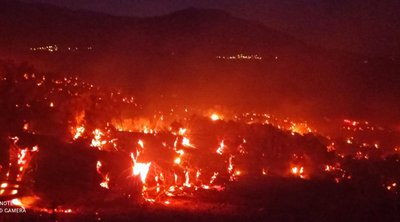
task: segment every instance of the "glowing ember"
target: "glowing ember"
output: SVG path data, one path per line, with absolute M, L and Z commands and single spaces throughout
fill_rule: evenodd
M 186 147 L 190 147 L 194 148 L 194 145 L 191 144 L 189 139 L 185 137 L 183 137 L 182 141 L 182 145 Z
M 142 149 L 144 148 L 144 144 L 142 140 L 140 140 L 139 139 L 138 144 Z
M 181 163 L 181 159 L 182 158 L 178 157 L 176 159 L 175 157 L 174 163 L 178 165 Z
M 101 173 L 102 163 L 99 161 L 97 161 L 96 166 L 96 170 L 98 174 L 102 176 L 102 182 L 100 182 L 100 186 L 106 189 L 109 189 L 109 183 L 110 179 L 108 174 L 103 175 L 102 171 Z
M 334 168 L 332 166 L 328 165 L 325 166 L 325 171 L 329 172 L 333 170 Z
M 211 178 L 209 183 L 212 184 L 213 184 L 217 177 L 219 173 L 218 172 L 214 172 L 213 176 Z
M 13 206 L 18 206 L 24 208 L 23 204 L 20 200 L 20 199 L 15 198 L 17 199 L 13 199 L 12 198 L 11 203 Z
M 190 180 L 189 171 L 186 171 L 185 174 L 185 179 L 184 186 L 189 187 L 191 187 Z
M 36 144 L 34 147 L 33 145 L 31 152 L 38 152 L 39 150 L 39 148 Z
M 302 135 L 309 133 L 312 133 L 312 129 L 306 124 L 308 123 L 291 123 L 291 125 L 289 129 L 292 133 L 292 135 L 295 133 Z
M 23 151 L 22 149 L 18 155 L 18 164 L 21 165 L 25 165 L 26 163 L 26 161 L 27 149 L 23 149 Z
M 109 184 L 108 186 L 110 179 L 108 173 L 106 176 L 105 174 L 104 181 L 103 180 L 100 184 L 100 186 L 106 189 L 109 189 Z
M 181 136 L 184 136 L 186 134 L 187 130 L 188 129 L 183 128 L 179 128 L 179 132 L 177 133 Z
M 5 187 L 6 189 L 8 187 L 8 183 L 2 183 L 0 186 L 1 190 L 0 188 L 0 195 L 3 195 L 5 191 Z
M 224 141 L 222 140 L 217 150 L 215 151 L 219 154 L 222 155 L 225 147 Z
M 352 144 L 353 143 L 351 139 L 352 138 L 350 138 L 346 140 L 347 145 L 348 144 Z
M 96 147 L 100 150 L 102 146 L 104 146 L 107 142 L 108 141 L 102 140 L 102 138 L 104 135 L 105 134 L 98 129 L 97 129 L 93 131 L 94 138 L 92 140 L 91 145 L 92 147 Z
M 29 128 L 29 123 L 24 123 L 23 128 L 26 132 Z
M 292 174 L 301 178 L 304 178 L 304 167 L 300 167 L 296 166 L 291 168 L 291 172 Z
M 100 169 L 102 166 L 101 162 L 99 161 L 97 161 L 96 168 L 97 172 L 100 173 Z
M 263 168 L 262 171 L 262 175 L 265 175 L 263 176 L 267 175 L 267 170 Z
M 228 172 L 230 176 L 230 181 L 234 181 L 236 178 L 234 173 L 233 172 L 233 160 L 234 156 L 232 155 L 231 155 L 228 160 Z
M 85 132 L 85 128 L 83 126 L 79 126 L 81 127 L 76 128 L 73 138 L 75 140 L 76 140 L 81 137 L 82 137 L 83 133 Z

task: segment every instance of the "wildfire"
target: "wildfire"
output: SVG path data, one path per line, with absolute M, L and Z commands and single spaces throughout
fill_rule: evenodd
M 225 147 L 224 141 L 222 140 L 217 150 L 215 151 L 220 155 L 222 155 Z
M 27 153 L 27 149 L 23 149 L 23 151 L 22 149 L 18 155 L 18 164 L 21 165 L 25 165 L 27 160 L 26 159 Z
M 302 135 L 309 133 L 312 133 L 312 129 L 306 124 L 308 123 L 294 123 L 292 122 L 290 127 L 289 129 L 292 133 L 292 135 L 296 133 Z
M 142 140 L 138 140 L 138 145 L 143 149 L 144 148 L 144 144 Z
M 213 122 L 214 121 L 222 120 L 222 117 L 219 115 L 215 113 L 213 113 L 214 114 L 211 114 L 210 118 Z
M 81 137 L 82 137 L 82 136 L 85 131 L 85 127 L 83 126 L 79 126 L 81 127 L 76 128 L 73 138 L 75 140 L 76 140 Z
M 110 179 L 108 174 L 106 174 L 103 181 L 100 183 L 100 186 L 106 189 L 109 189 L 109 184 L 108 186 Z
M 390 191 L 396 192 L 397 184 L 398 183 L 395 182 L 388 184 L 386 187 L 387 190 Z
M 194 145 L 190 143 L 190 141 L 187 137 L 183 137 L 182 141 L 182 145 L 185 147 L 190 147 L 194 148 L 195 146 Z
M 146 182 L 147 175 L 149 171 L 151 163 L 151 162 L 147 163 L 135 163 L 133 167 L 133 175 L 136 176 L 140 176 L 140 178 L 143 184 L 147 183 Z
M 102 163 L 99 161 L 97 161 L 96 166 L 96 170 L 99 175 L 103 177 L 102 182 L 100 182 L 100 186 L 106 189 L 109 189 L 109 183 L 110 179 L 108 174 L 103 175 L 102 171 L 101 173 Z
M 213 184 L 219 174 L 218 172 L 214 172 L 213 176 L 211 178 L 209 183 L 212 184 Z
M 174 163 L 178 165 L 181 164 L 182 160 L 182 157 L 184 153 L 185 155 L 185 151 L 181 150 L 177 150 L 175 151 L 178 155 L 179 153 L 179 157 L 175 158 Z
M 151 164 L 151 162 L 146 163 L 142 163 L 138 162 L 137 161 L 138 158 L 140 153 L 138 152 L 136 156 L 136 158 L 132 152 L 131 155 L 130 155 L 133 162 L 132 172 L 133 176 L 140 176 L 140 178 L 143 184 L 147 183 L 146 182 L 147 175 L 149 171 Z M 143 143 L 142 144 L 143 146 Z
M 264 175 L 264 176 L 268 174 L 266 169 L 263 168 L 262 171 L 262 175 Z
M 103 146 L 108 142 L 106 140 L 102 140 L 102 138 L 104 135 L 105 134 L 98 129 L 95 129 L 93 132 L 94 137 L 91 142 L 91 146 L 93 147 L 97 147 L 100 151 L 102 147 Z
M 100 161 L 97 161 L 96 168 L 96 170 L 99 174 L 100 172 L 101 174 L 100 169 L 102 166 L 102 165 Z
M 186 128 L 179 128 L 178 134 L 181 136 L 184 136 L 186 134 L 187 130 Z
M 29 128 L 29 123 L 24 123 L 23 128 L 26 132 Z
M 12 143 L 10 151 L 10 160 L 9 167 L 4 176 L 5 181 L 0 183 L 0 196 L 14 196 L 18 194 L 21 188 L 20 185 L 22 182 L 26 182 L 24 178 L 26 172 L 29 167 L 30 162 L 33 157 L 34 153 L 39 152 L 39 147 L 36 145 L 30 148 L 24 147 L 26 148 L 22 148 L 17 144 L 20 138 L 16 137 L 9 137 Z M 3 167 L 0 164 L 0 173 L 1 172 Z
M 327 152 L 332 152 L 336 150 L 335 145 L 335 143 L 333 142 L 331 143 L 327 146 Z
M 325 171 L 329 172 L 333 170 L 334 168 L 334 167 L 330 165 L 326 165 L 325 167 Z
M 348 138 L 346 141 L 347 144 L 352 144 L 353 143 L 352 139 L 354 138 Z
M 187 170 L 185 173 L 185 181 L 183 185 L 186 187 L 191 187 L 190 180 L 189 170 L 188 172 Z
M 234 170 L 233 164 L 233 160 L 234 156 L 232 155 L 231 155 L 228 160 L 228 172 L 230 176 L 230 181 L 234 181 L 236 178 L 235 176 L 237 175 L 233 173 L 233 168 Z
M 11 202 L 13 206 L 18 206 L 22 208 L 24 208 L 24 206 L 20 199 L 16 198 L 14 199 L 12 199 Z
M 100 152 L 102 161 L 111 153 L 118 152 L 117 156 L 130 154 L 132 160 L 127 167 L 130 175 L 129 179 L 137 180 L 136 185 L 142 186 L 142 197 L 147 201 L 169 204 L 170 200 L 164 198 L 191 194 L 200 189 L 212 189 L 220 191 L 226 186 L 239 180 L 245 180 L 249 178 L 241 175 L 264 176 L 281 174 L 285 176 L 289 175 L 301 178 L 309 178 L 312 174 L 306 174 L 306 169 L 314 173 L 313 155 L 308 155 L 309 149 L 304 149 L 304 155 L 298 155 L 290 147 L 296 148 L 297 141 L 301 150 L 308 146 L 311 139 L 299 136 L 290 137 L 296 134 L 302 135 L 314 132 L 306 123 L 295 123 L 288 118 L 280 119 L 268 114 L 251 113 L 237 114 L 232 118 L 225 115 L 226 119 L 232 119 L 233 130 L 222 131 L 231 126 L 223 121 L 211 125 L 218 129 L 217 133 L 199 132 L 199 128 L 186 117 L 180 118 L 177 125 L 167 126 L 168 121 L 176 121 L 168 116 L 176 116 L 178 108 L 168 109 L 168 113 L 157 111 L 153 116 L 153 120 L 146 118 L 141 118 L 130 116 L 123 119 L 117 115 L 97 125 L 100 120 L 85 122 L 85 112 L 80 112 L 71 123 L 68 139 L 76 140 L 83 137 L 89 138 L 90 146 L 100 149 L 107 148 L 113 145 L 115 149 L 108 152 Z M 351 180 L 351 175 L 341 168 L 341 162 L 345 154 L 338 153 L 344 145 L 349 149 L 361 144 L 362 151 L 352 151 L 352 156 L 354 161 L 373 159 L 373 154 L 369 154 L 367 148 L 385 149 L 385 143 L 377 140 L 367 143 L 359 142 L 357 135 L 345 135 L 334 140 L 329 137 L 313 141 L 317 148 L 322 147 L 323 151 L 330 152 L 331 156 L 337 158 L 333 164 L 330 160 L 318 166 L 323 173 L 331 175 L 337 183 L 346 178 Z M 38 145 L 31 148 L 17 146 L 19 137 L 10 138 L 14 158 L 8 166 L 0 166 L 1 175 L 6 175 L 6 180 L 0 182 L 0 195 L 4 196 L 21 194 L 19 184 L 25 184 L 23 177 L 28 168 L 33 152 L 39 152 Z M 121 180 L 112 181 L 119 176 L 112 171 L 107 172 L 107 162 L 96 161 L 96 172 L 101 176 L 97 183 L 103 188 L 108 189 Z M 354 121 L 347 120 L 346 125 L 346 131 L 362 131 L 366 129 L 374 130 L 368 122 Z M 30 131 L 36 127 L 37 122 L 25 117 L 21 121 L 24 134 L 34 133 Z M 286 167 L 291 166 L 282 172 L 270 159 L 266 158 L 271 153 L 281 157 Z M 200 119 L 206 122 L 223 120 L 225 118 L 215 112 Z M 398 189 L 398 181 L 394 178 L 390 178 L 389 182 L 382 185 L 391 192 Z M 133 104 L 133 98 L 121 97 L 124 104 Z M 50 96 L 44 100 L 45 107 L 54 107 L 54 103 L 49 101 Z M 31 108 L 30 103 L 24 103 L 12 104 L 18 107 Z M 56 81 L 57 86 L 67 82 L 74 84 L 69 78 L 64 81 Z M 143 152 L 148 150 L 147 146 L 158 142 L 158 145 L 150 146 L 147 155 L 142 159 Z M 296 155 L 296 160 L 283 158 Z M 102 93 L 98 100 L 106 100 Z M 132 144 L 133 140 L 133 147 L 124 147 L 125 144 Z M 307 163 L 306 168 L 297 163 Z M 120 93 L 112 93 L 113 99 Z M 394 148 L 396 152 L 400 151 L 400 146 Z M 164 152 L 169 154 L 162 160 Z M 53 91 L 62 91 L 55 87 Z M 42 89 L 47 84 L 40 84 Z M 126 135 L 128 142 L 123 141 Z M 288 140 L 287 144 L 281 140 Z M 63 88 L 64 93 L 69 91 Z M 87 85 L 88 89 L 94 87 Z M 97 154 L 96 149 L 91 150 Z M 159 147 L 163 150 L 155 150 Z M 56 103 L 61 100 L 55 99 Z M 101 126 L 106 127 L 96 129 Z
M 19 181 L 21 181 L 26 169 L 28 166 L 32 156 L 31 154 L 35 152 L 38 152 L 39 150 L 38 146 L 33 146 L 30 150 L 27 148 L 23 149 L 19 149 L 18 156 L 17 165 L 19 166 L 18 171 L 19 171 L 16 176 L 16 180 Z
M 8 186 L 8 183 L 2 183 L 0 186 L 1 190 L 0 188 L 0 196 L 4 194 L 5 190 L 5 188 L 9 187 Z
M 176 159 L 175 157 L 174 163 L 178 165 L 181 163 L 181 159 L 182 158 L 178 157 Z
M 39 151 L 39 147 L 36 145 L 37 146 L 33 146 L 31 152 L 38 152 Z
M 304 175 L 304 167 L 300 166 L 295 166 L 291 168 L 291 172 L 294 176 L 298 176 L 298 177 L 302 178 L 306 177 Z

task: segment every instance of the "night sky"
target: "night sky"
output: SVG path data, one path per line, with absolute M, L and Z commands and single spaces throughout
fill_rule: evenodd
M 146 17 L 165 14 L 190 7 L 203 8 L 216 8 L 225 10 L 238 17 L 259 21 L 272 28 L 286 32 L 305 41 L 326 47 L 337 48 L 349 51 L 367 53 L 376 55 L 380 54 L 390 56 L 397 55 L 400 50 L 400 0 L 387 0 L 383 1 L 369 0 L 282 0 L 199 0 L 85 0 L 23 0 L 27 2 L 44 2 L 74 9 L 84 9 L 118 15 Z
M 173 0 L 78 0 L 73 1 L 67 0 L 22 0 L 26 2 L 41 2 L 64 6 L 75 9 L 85 9 L 103 12 L 116 15 L 143 16 L 147 16 L 160 15 L 190 7 L 203 8 L 218 8 L 226 10 L 242 16 L 257 18 L 261 20 L 268 20 L 268 17 L 278 11 L 283 12 L 287 12 L 309 13 L 301 15 L 306 18 L 311 15 L 322 13 L 328 15 L 341 14 L 344 16 L 350 11 L 355 10 L 359 12 L 368 11 L 372 19 L 376 14 L 380 12 L 386 11 L 384 14 L 390 15 L 395 10 L 394 6 L 400 6 L 397 0 L 386 0 L 383 2 L 379 2 L 372 0 L 353 0 L 351 1 L 343 0 L 271 0 L 267 1 L 263 0 Z M 293 14 L 286 14 L 289 20 Z

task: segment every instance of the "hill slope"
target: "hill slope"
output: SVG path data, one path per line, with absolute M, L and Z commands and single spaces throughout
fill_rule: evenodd
M 259 23 L 234 17 L 226 12 L 215 10 L 188 9 L 163 16 L 146 18 L 118 17 L 84 11 L 73 11 L 49 5 L 5 1 L 0 10 L 0 45 L 4 57 L 25 61 L 33 64 L 41 70 L 78 75 L 95 81 L 119 86 L 132 91 L 145 101 L 160 101 L 161 94 L 164 102 L 202 105 L 207 106 L 224 105 L 241 109 L 266 109 L 287 115 L 340 117 L 349 116 L 357 118 L 384 119 L 391 123 L 398 118 L 399 105 L 397 99 L 400 94 L 398 87 L 400 79 L 397 74 L 400 69 L 397 62 L 370 58 L 312 47 L 288 35 L 264 26 Z M 41 47 L 47 45 L 57 45 L 58 49 L 56 53 L 29 51 L 33 47 Z M 222 58 L 237 58 L 239 54 L 253 58 L 231 60 Z M 72 47 L 80 50 L 67 51 Z M 254 59 L 256 55 L 262 59 Z

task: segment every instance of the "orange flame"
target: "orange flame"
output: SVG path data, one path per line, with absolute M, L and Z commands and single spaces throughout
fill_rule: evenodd
M 301 178 L 302 178 L 306 177 L 304 175 L 304 167 L 300 166 L 301 167 L 295 166 L 291 168 L 291 172 L 292 174 Z
M 151 162 L 147 163 L 135 163 L 133 167 L 133 175 L 136 176 L 140 176 L 142 183 L 145 184 L 146 182 L 146 178 L 150 168 Z
M 222 117 L 215 113 L 213 113 L 212 115 L 211 113 L 210 119 L 213 121 L 221 120 L 222 118 Z

